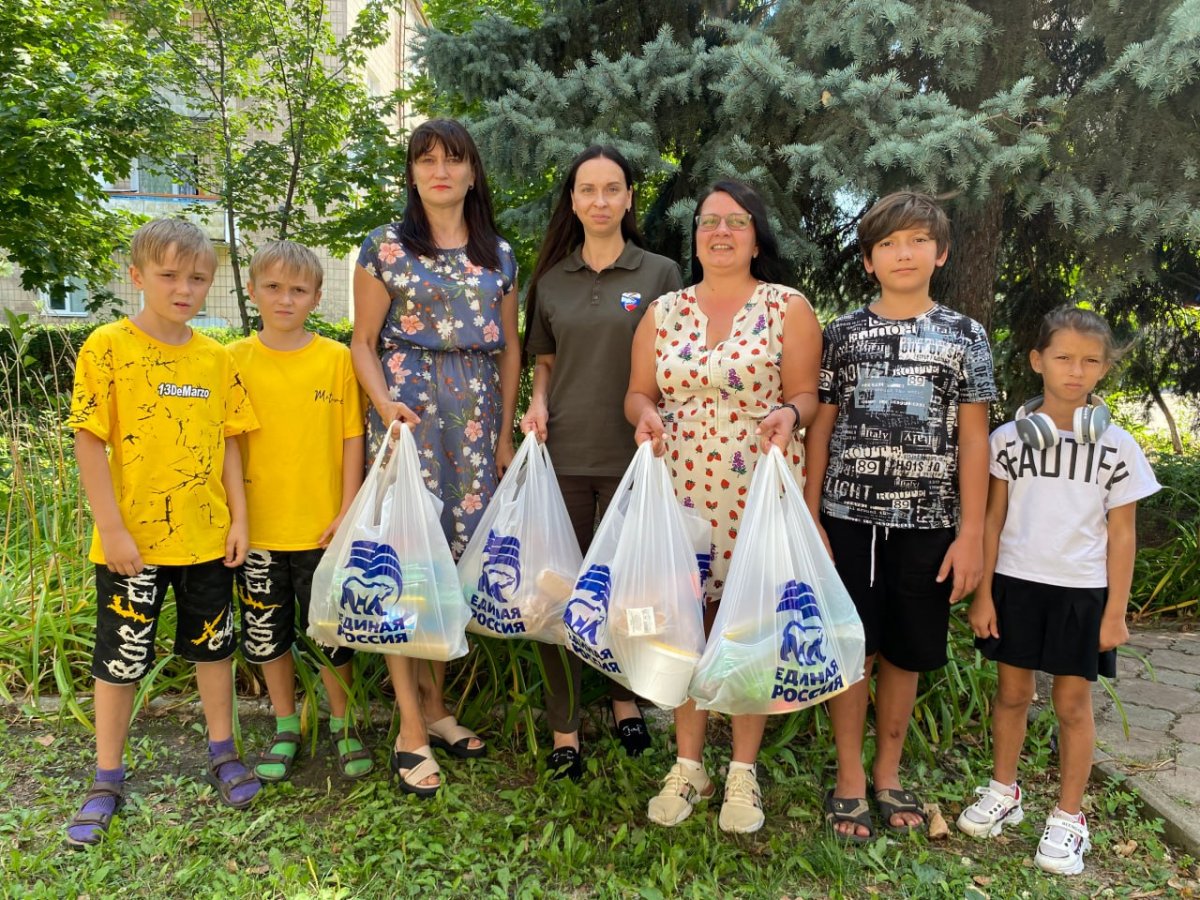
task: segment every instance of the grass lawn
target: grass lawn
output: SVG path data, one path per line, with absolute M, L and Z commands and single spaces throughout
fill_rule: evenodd
M 134 723 L 128 760 L 130 801 L 103 846 L 74 853 L 63 844 L 63 824 L 76 808 L 93 764 L 91 734 L 74 720 L 33 719 L 11 706 L 0 709 L 0 892 L 11 897 L 573 897 L 916 897 L 1001 898 L 1198 896 L 1196 863 L 1163 844 L 1157 822 L 1143 820 L 1130 793 L 1114 784 L 1094 788 L 1088 799 L 1094 846 L 1083 876 L 1053 879 L 1033 868 L 1032 857 L 1045 815 L 1052 805 L 1055 771 L 1049 753 L 1047 716 L 1030 728 L 1030 745 L 1042 763 L 1025 765 L 1026 821 L 1000 839 L 979 843 L 954 832 L 952 820 L 988 768 L 982 748 L 971 747 L 910 771 L 912 786 L 940 805 L 952 832 L 946 840 L 884 836 L 861 848 L 847 848 L 823 828 L 819 801 L 831 778 L 829 740 L 812 737 L 814 722 L 785 744 L 768 737 L 761 770 L 768 824 L 752 837 L 726 837 L 716 826 L 717 803 L 701 805 L 691 819 L 673 830 L 647 824 L 644 805 L 669 763 L 664 719 L 655 722 L 655 749 L 631 761 L 596 720 L 585 724 L 587 774 L 581 784 L 548 781 L 528 753 L 493 737 L 490 756 L 479 761 L 442 760 L 446 784 L 431 802 L 400 795 L 385 775 L 386 722 L 366 734 L 380 762 L 376 772 L 360 783 L 340 780 L 325 744 L 305 747 L 291 783 L 268 786 L 248 811 L 227 810 L 202 778 L 203 737 L 196 707 L 185 705 L 163 714 L 142 713 Z M 270 717 L 257 715 L 241 721 L 242 738 L 251 750 L 261 750 L 271 729 Z M 710 724 L 709 771 L 719 771 L 728 755 L 728 733 L 720 721 Z

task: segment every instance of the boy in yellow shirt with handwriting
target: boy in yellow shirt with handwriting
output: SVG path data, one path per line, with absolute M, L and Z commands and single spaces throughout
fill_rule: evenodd
M 323 280 L 321 264 L 311 249 L 290 241 L 277 241 L 264 245 L 251 260 L 249 290 L 262 318 L 262 331 L 230 346 L 262 425 L 242 441 L 251 548 L 237 579 L 242 618 L 242 651 L 247 661 L 261 665 L 276 718 L 276 734 L 254 771 L 261 780 L 273 782 L 288 778 L 301 742 L 301 722 L 295 706 L 295 671 L 292 651 L 297 630 L 307 629 L 312 579 L 319 560 L 362 483 L 364 455 L 364 420 L 361 397 L 347 347 L 305 330 L 306 319 L 319 302 Z M 352 677 L 352 649 L 322 647 L 321 675 L 329 697 L 331 738 L 341 774 L 358 779 L 373 770 L 372 758 L 346 720 L 347 690 Z

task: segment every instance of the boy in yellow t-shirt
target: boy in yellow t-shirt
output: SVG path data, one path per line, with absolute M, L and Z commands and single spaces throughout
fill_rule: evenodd
M 251 549 L 237 579 L 242 618 L 242 649 L 246 660 L 261 665 L 276 716 L 276 734 L 255 770 L 260 779 L 273 782 L 287 779 L 299 748 L 301 723 L 295 707 L 295 674 L 292 650 L 297 629 L 307 629 L 312 578 L 321 556 L 363 481 L 364 423 L 361 399 L 348 347 L 305 330 L 306 318 L 320 300 L 323 275 L 319 261 L 310 249 L 287 240 L 266 244 L 251 260 L 249 290 L 262 318 L 262 331 L 230 346 L 263 426 L 243 441 Z M 323 647 L 322 678 L 329 696 L 331 737 L 341 773 L 348 778 L 360 778 L 374 769 L 371 757 L 346 721 L 347 689 L 352 676 L 352 649 Z
M 262 786 L 238 759 L 232 735 L 233 568 L 243 563 L 248 544 L 241 458 L 231 440 L 259 425 L 229 351 L 186 324 L 202 309 L 216 269 L 216 254 L 207 236 L 195 224 L 162 218 L 143 225 L 132 238 L 130 277 L 143 294 L 143 309 L 131 318 L 96 328 L 79 351 L 70 418 L 81 480 L 96 522 L 88 558 L 96 564 L 97 624 L 93 663 L 97 759 L 96 780 L 67 829 L 67 843 L 76 848 L 99 843 L 124 799 L 123 757 L 137 682 L 154 664 L 155 630 L 168 587 L 173 588 L 178 613 L 174 652 L 196 665 L 196 677 L 209 735 L 209 775 L 227 806 L 247 807 Z

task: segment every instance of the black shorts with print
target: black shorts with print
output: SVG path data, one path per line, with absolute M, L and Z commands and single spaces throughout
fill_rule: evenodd
M 232 609 L 233 573 L 220 559 L 189 565 L 146 565 L 138 575 L 126 576 L 110 572 L 105 565 L 96 565 L 97 626 L 92 673 L 98 680 L 115 684 L 131 684 L 143 677 L 154 664 L 156 631 L 168 587 L 173 588 L 176 616 L 174 654 L 194 663 L 216 662 L 231 658 L 236 646 Z
M 245 660 L 259 665 L 272 661 L 290 652 L 296 640 L 297 631 L 304 633 L 308 626 L 313 575 L 324 553 L 322 549 L 284 551 L 252 548 L 237 573 L 237 592 L 241 613 L 241 645 Z M 328 664 L 339 667 L 349 662 L 355 653 L 352 649 L 341 647 L 331 648 L 317 644 Z

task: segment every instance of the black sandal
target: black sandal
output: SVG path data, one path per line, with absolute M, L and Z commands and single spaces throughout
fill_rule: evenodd
M 453 714 L 426 725 L 431 746 L 449 753 L 459 759 L 479 758 L 486 754 L 486 746 L 475 732 L 459 724 Z M 480 741 L 480 746 L 472 748 L 469 743 L 473 740 Z
M 292 743 L 296 749 L 291 755 L 269 751 L 261 754 L 259 761 L 254 768 L 253 773 L 261 782 L 274 783 L 283 781 L 289 778 L 301 745 L 302 737 L 298 733 L 287 731 L 275 732 L 270 745 L 272 749 L 279 743 Z M 259 771 L 259 767 L 263 765 L 281 765 L 284 770 L 282 775 L 272 776 Z
M 356 730 L 347 727 L 341 732 L 341 736 L 331 730 L 330 735 L 333 752 L 337 760 L 338 769 L 342 777 L 353 780 L 362 778 L 374 771 L 374 763 L 371 752 L 365 748 Z M 371 761 L 371 766 L 363 771 L 352 775 L 348 770 L 348 764 L 361 760 Z M 351 749 L 341 753 L 339 747 L 339 742 L 353 740 L 359 744 L 358 749 Z
M 874 838 L 875 832 L 868 802 L 865 797 L 855 798 L 841 798 L 835 797 L 831 788 L 825 795 L 824 802 L 825 820 L 837 837 L 858 844 L 865 844 Z M 840 832 L 836 826 L 842 823 L 852 823 L 856 828 L 848 832 Z M 857 833 L 857 827 L 865 828 L 869 834 L 864 836 Z
M 67 825 L 66 843 L 76 850 L 98 845 L 106 833 L 113 818 L 124 806 L 123 782 L 119 783 L 96 781 L 87 793 L 81 806 Z M 84 808 L 91 801 L 109 797 L 115 798 L 115 803 L 111 812 L 85 812 Z M 69 829 L 81 826 L 89 826 L 93 829 L 86 838 L 76 838 L 71 836 Z
M 390 774 L 389 781 L 393 777 L 397 780 L 400 790 L 405 793 L 412 794 L 422 799 L 429 799 L 436 795 L 441 786 L 440 770 L 432 755 L 432 749 L 426 745 L 412 751 L 392 750 L 389 761 Z M 439 783 L 431 786 L 421 785 L 420 782 L 435 775 L 439 777 Z
M 216 788 L 223 803 L 228 806 L 235 809 L 245 809 L 251 804 L 256 796 L 257 792 L 246 799 L 241 801 L 234 801 L 233 792 L 239 787 L 252 782 L 262 785 L 259 779 L 250 769 L 246 768 L 236 752 L 227 752 L 210 759 L 209 764 L 208 781 Z M 238 775 L 226 780 L 220 777 L 219 770 L 221 766 L 232 762 L 242 763 L 244 771 Z
M 923 805 L 917 796 L 909 791 L 898 789 L 881 789 L 875 791 L 875 801 L 885 825 L 890 831 L 901 834 L 916 831 L 924 831 L 928 823 L 928 818 Z M 891 822 L 892 815 L 908 813 L 920 816 L 921 821 L 915 824 L 895 826 Z

